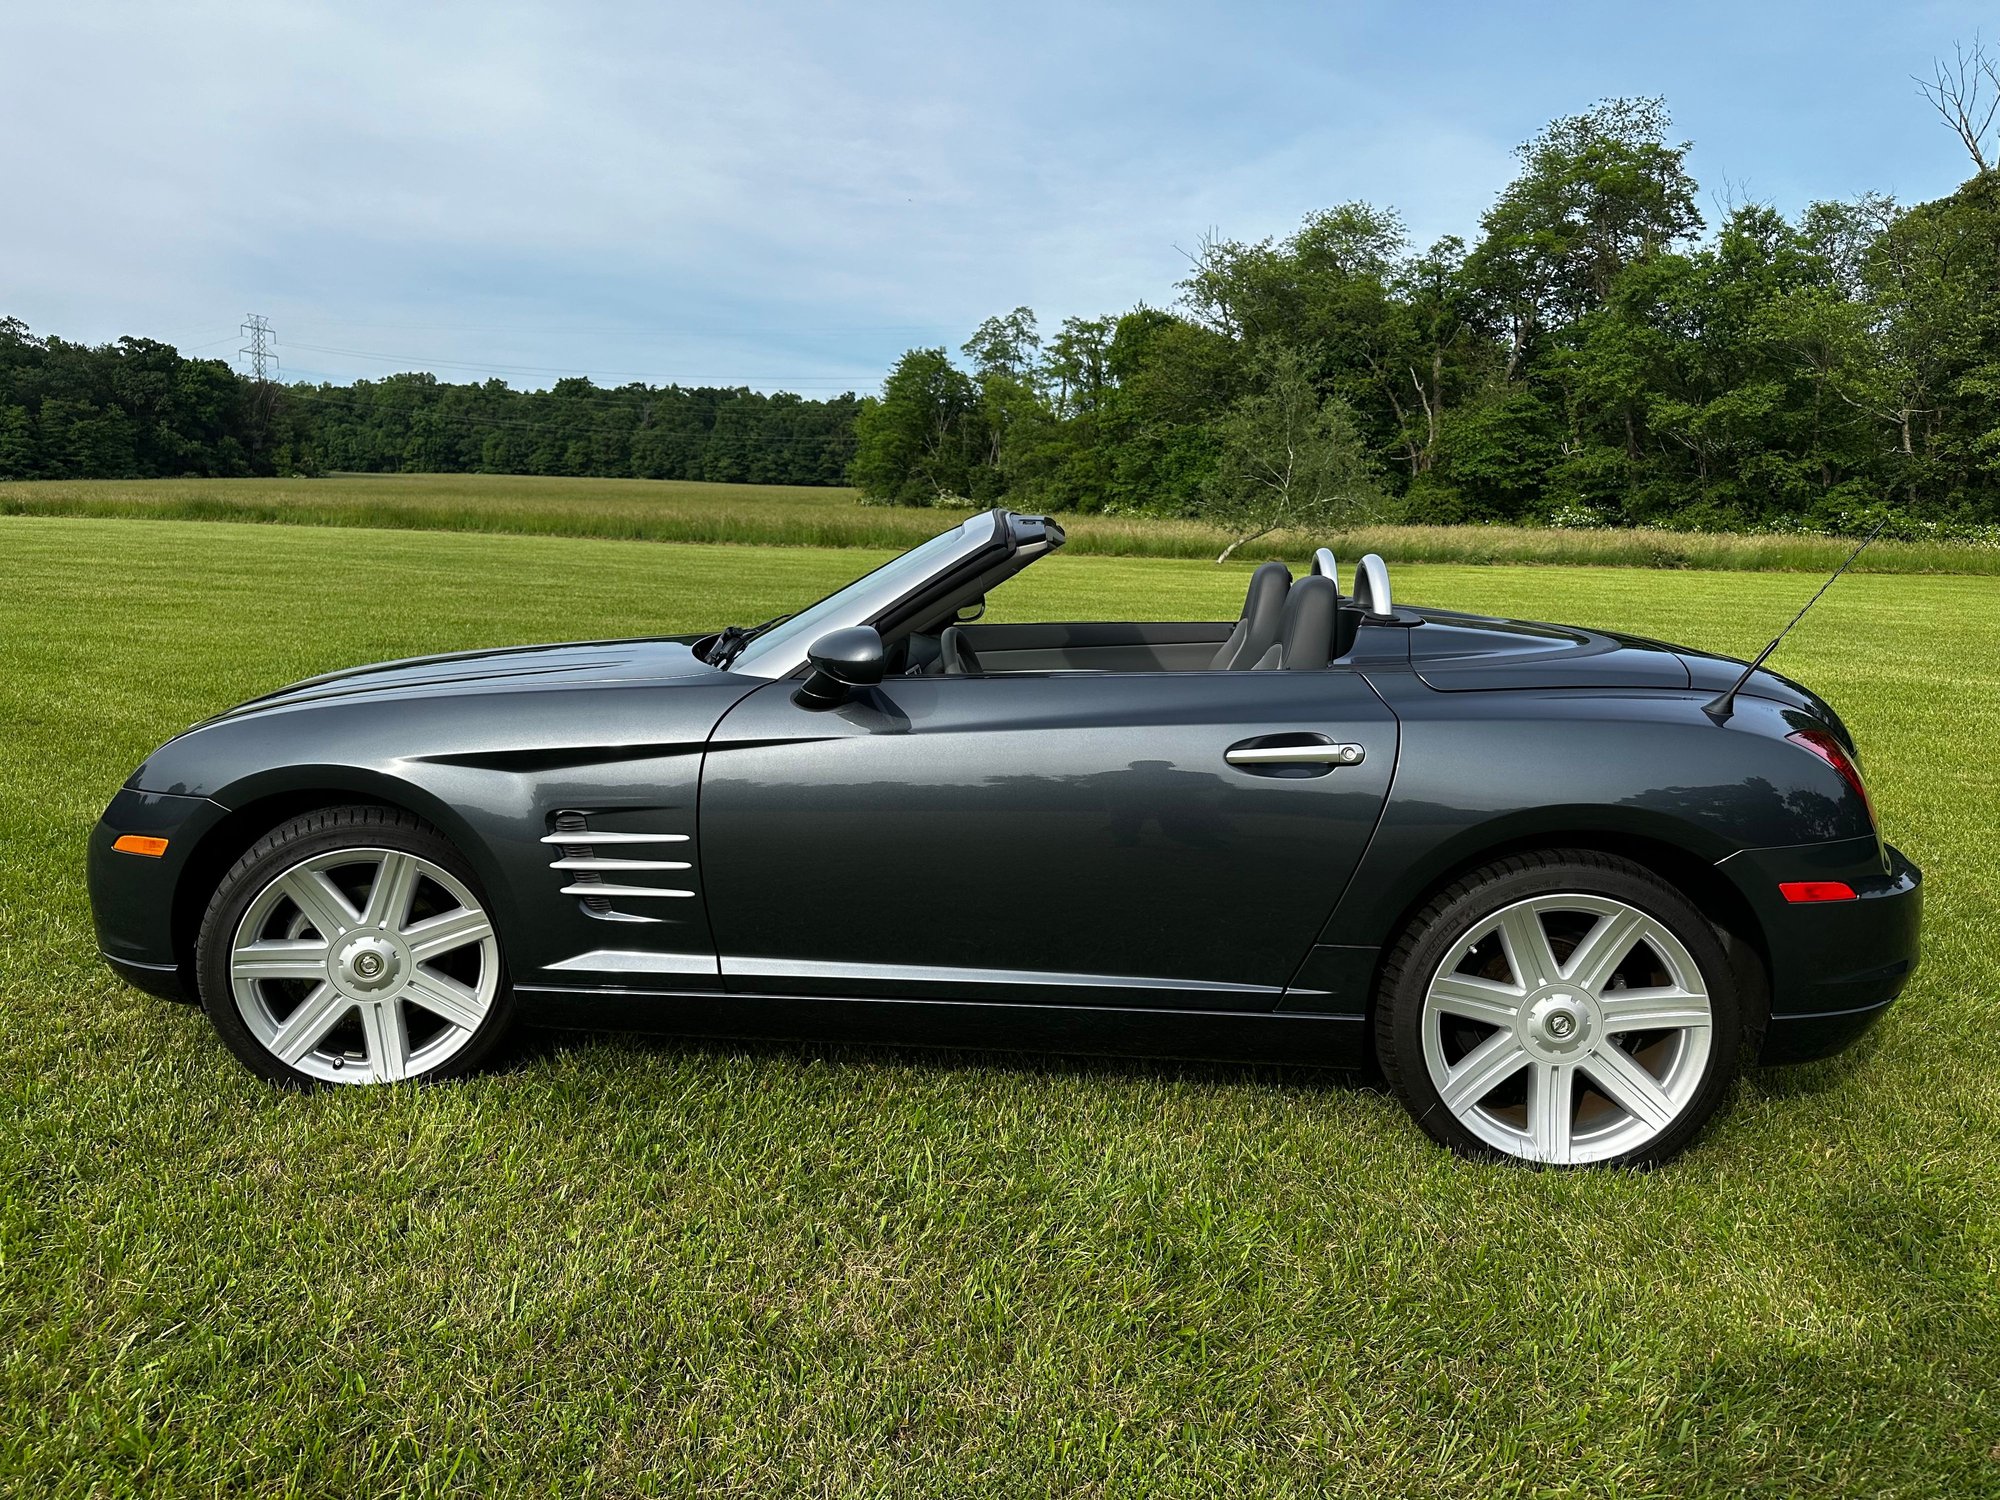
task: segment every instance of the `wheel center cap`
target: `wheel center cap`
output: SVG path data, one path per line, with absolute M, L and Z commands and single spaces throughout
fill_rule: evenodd
M 366 933 L 352 936 L 337 946 L 330 957 L 329 976 L 342 991 L 362 996 L 374 996 L 399 984 L 408 968 L 407 955 L 401 944 L 387 934 Z
M 1576 1056 L 1594 1044 L 1599 1028 L 1594 1004 L 1587 995 L 1573 988 L 1559 984 L 1550 986 L 1531 997 L 1521 1014 L 1520 1037 L 1528 1050 L 1546 1060 L 1559 1061 Z

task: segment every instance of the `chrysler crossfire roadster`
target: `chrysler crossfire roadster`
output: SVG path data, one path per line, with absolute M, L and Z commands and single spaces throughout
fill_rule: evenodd
M 1422 1130 L 1460 1153 L 1555 1165 L 1657 1163 L 1694 1138 L 1746 1066 L 1822 1058 L 1854 1042 L 1900 993 L 1918 961 L 1920 873 L 1881 837 L 1850 732 L 1822 698 L 1767 669 L 1626 634 L 1407 606 L 1373 554 L 1347 579 L 1324 548 L 1301 577 L 1264 562 L 1233 619 L 1161 623 L 984 621 L 986 598 L 1065 541 L 1053 519 L 998 510 L 970 518 L 789 617 L 710 633 L 467 652 L 366 666 L 297 683 L 202 722 L 158 749 L 114 796 L 89 842 L 89 884 L 103 957 L 132 985 L 199 1001 L 226 1045 L 262 1078 L 301 1087 L 452 1078 L 491 1059 L 516 1021 L 699 1034 L 1149 1054 L 1379 1068 Z

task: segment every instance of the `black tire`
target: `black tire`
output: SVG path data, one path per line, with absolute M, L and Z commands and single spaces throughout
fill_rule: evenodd
M 1671 1122 L 1638 1147 L 1586 1163 L 1591 1166 L 1644 1167 L 1667 1161 L 1689 1145 L 1728 1098 L 1746 1056 L 1753 1056 L 1761 1021 L 1752 988 L 1730 961 L 1724 938 L 1681 891 L 1638 863 L 1593 850 L 1550 850 L 1510 856 L 1473 871 L 1439 891 L 1408 923 L 1384 964 L 1376 998 L 1375 1034 L 1378 1059 L 1393 1091 L 1427 1135 L 1467 1158 L 1543 1165 L 1526 1156 L 1502 1149 L 1477 1135 L 1443 1102 L 1424 1055 L 1425 996 L 1449 954 L 1487 919 L 1518 902 L 1539 896 L 1574 894 L 1606 897 L 1636 908 L 1661 924 L 1692 956 L 1706 988 L 1711 1017 L 1705 1073 Z
M 410 854 L 435 864 L 465 886 L 490 917 L 491 908 L 476 874 L 447 838 L 433 826 L 408 812 L 372 804 L 319 809 L 279 824 L 252 844 L 221 878 L 202 919 L 195 952 L 200 1004 L 225 1044 L 254 1073 L 272 1083 L 301 1088 L 319 1087 L 329 1082 L 297 1070 L 267 1049 L 240 1014 L 230 980 L 231 946 L 247 910 L 272 881 L 301 862 L 346 849 L 388 849 Z M 461 1077 L 480 1069 L 502 1045 L 512 1027 L 515 1009 L 512 987 L 501 958 L 493 999 L 468 1040 L 446 1059 L 412 1076 L 423 1083 Z

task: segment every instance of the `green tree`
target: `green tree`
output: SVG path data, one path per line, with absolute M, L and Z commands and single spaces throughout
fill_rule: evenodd
M 1255 387 L 1236 401 L 1216 424 L 1219 459 L 1205 516 L 1226 528 L 1234 537 L 1216 560 L 1223 563 L 1241 547 L 1278 529 L 1329 528 L 1352 522 L 1377 502 L 1371 467 L 1350 411 L 1337 397 L 1323 397 L 1313 388 L 1308 357 L 1290 346 L 1272 342 L 1260 353 Z
M 1209 498 L 1219 453 L 1213 421 L 1243 391 L 1243 357 L 1238 343 L 1224 333 L 1168 312 L 1143 306 L 1118 320 L 1105 359 L 1113 385 L 1104 396 L 1100 419 L 1108 454 L 1106 508 L 1127 512 L 1172 515 L 1193 515 Z
M 975 374 L 982 377 L 996 375 L 1025 379 L 1032 375 L 1040 345 L 1036 316 L 1030 308 L 1019 305 L 1010 313 L 986 319 L 960 349 L 972 363 Z
M 1049 429 L 1053 415 L 1041 391 L 1038 355 L 1041 343 L 1032 309 L 1017 306 L 1011 313 L 986 319 L 960 350 L 972 363 L 980 394 L 985 446 L 975 467 L 966 494 L 981 500 L 995 497 L 1003 488 L 1007 449 L 1016 449 L 1014 467 L 1021 467 L 1021 450 L 1034 444 L 1034 435 Z
M 1509 340 L 1505 376 L 1519 375 L 1542 336 L 1604 305 L 1624 267 L 1689 239 L 1703 228 L 1695 203 L 1696 185 L 1683 166 L 1689 143 L 1669 144 L 1665 138 L 1671 119 L 1660 98 L 1605 100 L 1584 114 L 1558 119 L 1518 151 L 1522 170 L 1482 219 L 1483 237 L 1472 258 L 1471 275 L 1490 300 Z
M 1110 501 L 1113 479 L 1104 413 L 1114 389 L 1109 367 L 1114 320 L 1070 317 L 1048 341 L 1030 387 L 1010 406 L 997 457 L 999 476 L 1009 494 L 1035 506 L 1061 510 L 1101 511 Z
M 856 452 L 849 468 L 850 481 L 871 499 L 902 505 L 924 505 L 990 488 L 980 470 L 989 472 L 986 421 L 979 390 L 971 378 L 952 364 L 943 348 L 908 350 L 885 381 L 881 398 L 864 402 L 856 421 Z
M 1396 423 L 1395 443 L 1407 468 L 1411 487 L 1421 492 L 1440 461 L 1447 427 L 1459 405 L 1493 377 L 1498 365 L 1486 308 L 1468 273 L 1464 241 L 1448 235 L 1422 254 L 1406 258 L 1394 268 L 1390 283 L 1395 315 L 1375 370 Z
M 0 406 L 0 479 L 20 479 L 34 477 L 38 471 L 38 458 L 32 417 L 25 407 L 13 405 Z
M 1393 446 L 1417 395 L 1409 384 L 1414 329 L 1392 290 L 1407 248 L 1404 226 L 1394 212 L 1355 201 L 1309 216 L 1292 236 L 1249 243 L 1212 239 L 1205 241 L 1181 287 L 1185 304 L 1201 323 L 1235 341 L 1248 360 L 1273 341 L 1313 351 L 1315 382 L 1345 400 L 1382 450 Z
M 1986 171 L 1948 198 L 1911 208 L 1887 221 L 1869 249 L 1864 274 L 1876 323 L 1879 361 L 1871 395 L 1857 397 L 1883 425 L 1899 459 L 1899 485 L 1908 504 L 1955 513 L 1993 512 L 2000 483 L 2000 171 Z

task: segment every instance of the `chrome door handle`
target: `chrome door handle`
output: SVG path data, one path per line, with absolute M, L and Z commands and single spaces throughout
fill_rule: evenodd
M 1224 756 L 1228 764 L 1242 766 L 1261 766 L 1295 764 L 1306 765 L 1353 765 L 1362 762 L 1365 757 L 1364 746 L 1353 743 L 1336 743 L 1281 746 L 1255 746 L 1229 749 Z

